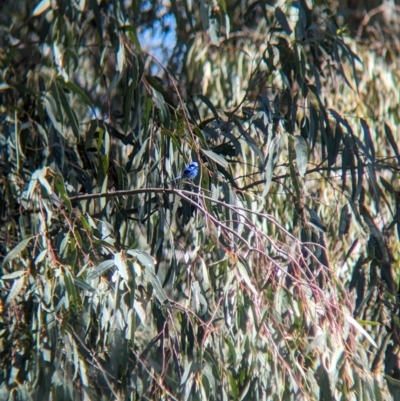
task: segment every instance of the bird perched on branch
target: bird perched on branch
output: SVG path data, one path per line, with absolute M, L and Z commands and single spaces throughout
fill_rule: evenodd
M 172 181 L 175 181 L 179 179 L 192 179 L 196 177 L 198 173 L 199 169 L 198 163 L 197 162 L 193 162 L 186 167 L 181 175 L 173 179 L 175 180 Z

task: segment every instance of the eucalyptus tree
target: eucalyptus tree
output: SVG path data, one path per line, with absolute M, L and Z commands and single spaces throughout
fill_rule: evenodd
M 390 399 L 396 395 L 398 333 L 396 263 L 400 225 L 398 132 L 393 129 L 399 121 L 399 107 L 385 107 L 399 100 L 398 79 L 385 62 L 359 46 L 346 32 L 332 5 L 319 2 L 208 1 L 25 1 L 3 5 L 0 95 L 2 99 L 1 164 L 1 297 L 2 301 L 1 362 L 1 399 L 250 399 Z M 200 171 L 174 180 L 192 162 Z

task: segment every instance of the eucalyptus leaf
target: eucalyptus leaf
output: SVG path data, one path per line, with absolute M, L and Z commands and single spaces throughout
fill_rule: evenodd
M 49 9 L 51 5 L 51 1 L 49 0 L 41 0 L 35 7 L 33 11 L 32 12 L 32 16 L 35 17 L 39 16 L 40 15 Z
M 292 31 L 287 20 L 286 16 L 280 7 L 276 7 L 275 10 L 275 16 L 277 20 L 286 34 L 290 36 L 292 33 Z
M 21 294 L 21 291 L 23 287 L 25 284 L 25 276 L 22 276 L 15 280 L 8 295 L 6 299 L 6 303 L 10 303 L 12 301 Z
M 9 262 L 18 256 L 26 249 L 30 242 L 34 237 L 30 237 L 25 239 L 20 242 L 10 251 L 7 254 L 4 258 L 2 262 L 2 266 L 4 266 Z
M 307 144 L 303 137 L 299 136 L 295 136 L 296 143 L 295 147 L 296 153 L 296 158 L 298 170 L 301 177 L 305 177 L 304 176 L 307 170 L 307 165 L 308 153 Z
M 226 169 L 229 167 L 229 163 L 228 162 L 225 158 L 217 154 L 212 151 L 204 149 L 202 149 L 202 153 L 203 153 L 212 160 Z
M 92 280 L 100 276 L 106 272 L 110 269 L 115 266 L 114 260 L 106 260 L 102 262 L 97 266 L 97 267 L 89 272 L 86 278 L 88 280 Z

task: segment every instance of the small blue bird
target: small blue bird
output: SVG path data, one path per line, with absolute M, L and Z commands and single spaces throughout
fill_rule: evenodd
M 199 169 L 198 164 L 197 162 L 193 162 L 187 166 L 184 170 L 181 176 L 176 177 L 173 181 L 175 181 L 179 179 L 183 179 L 187 178 L 188 179 L 192 179 L 196 177 L 198 173 Z

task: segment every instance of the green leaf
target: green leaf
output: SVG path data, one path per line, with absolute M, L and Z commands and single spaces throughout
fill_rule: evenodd
M 325 226 L 318 215 L 315 211 L 308 207 L 307 208 L 307 209 L 310 215 L 310 219 L 309 219 L 308 223 L 316 229 L 321 232 L 326 232 L 326 228 Z
M 129 277 L 127 265 L 123 255 L 120 251 L 119 253 L 114 254 L 114 264 L 117 268 L 119 274 L 121 278 L 125 280 L 129 280 Z
M 230 30 L 230 19 L 228 14 L 225 14 L 225 24 L 226 36 L 229 40 Z
M 384 375 L 384 376 L 388 383 L 392 386 L 394 386 L 400 389 L 400 380 L 394 378 L 389 375 Z
M 377 321 L 363 320 L 357 319 L 357 322 L 362 326 L 380 326 L 383 324 Z
M 138 39 L 136 30 L 135 26 L 129 25 L 125 25 L 120 29 L 126 32 L 128 32 L 129 37 L 131 40 L 131 41 L 135 46 L 136 50 L 140 53 L 142 53 L 142 49 L 141 48 L 139 39 Z M 136 3 L 139 4 L 139 2 Z
M 354 155 L 353 143 L 351 135 L 347 134 L 344 138 L 345 148 L 343 151 L 342 158 L 342 190 L 344 190 L 346 186 L 347 176 L 347 170 L 350 170 L 352 177 L 352 199 L 355 199 L 356 190 L 356 186 L 353 178 L 355 166 Z
M 238 384 L 233 376 L 232 372 L 230 371 L 228 371 L 228 377 L 230 385 L 230 394 L 233 398 L 233 400 L 238 400 L 239 394 L 239 388 Z
M 352 130 L 349 124 L 346 119 L 341 116 L 336 110 L 332 109 L 328 109 L 328 110 L 338 123 L 342 124 L 346 129 L 348 133 L 352 133 Z
M 358 86 L 359 86 L 357 73 L 355 65 L 355 61 L 357 61 L 361 64 L 363 63 L 362 62 L 358 56 L 351 50 L 349 46 L 344 43 L 341 39 L 337 38 L 336 39 L 334 43 L 334 46 L 339 45 L 341 48 L 345 57 L 347 57 L 350 62 L 352 67 L 354 80 L 357 91 L 358 91 Z M 353 88 L 347 80 L 346 76 L 343 75 L 345 79 L 348 83 L 350 88 Z M 343 74 L 344 74 L 343 70 L 342 69 Z
M 339 47 L 340 41 L 336 40 L 335 40 L 333 44 L 333 55 L 335 59 L 336 65 L 338 66 L 338 70 L 340 74 L 344 79 L 349 88 L 354 89 L 346 74 L 345 69 L 344 71 L 343 65 L 342 58 L 339 51 Z M 355 76 L 356 83 L 356 87 L 358 86 L 357 83 L 357 77 Z M 343 53 L 347 51 L 342 48 Z
M 122 41 L 120 41 L 119 48 L 117 54 L 117 58 L 116 71 L 121 73 L 123 70 L 125 62 L 125 47 Z
M 47 167 L 41 169 L 36 171 L 35 173 L 37 172 L 36 178 L 37 178 L 42 186 L 47 192 L 49 195 L 53 194 L 53 191 L 50 185 L 45 176 L 47 172 Z
M 269 149 L 267 162 L 265 169 L 265 182 L 264 189 L 262 195 L 262 197 L 264 197 L 268 194 L 272 180 L 275 161 L 276 157 L 274 153 L 277 152 L 279 153 L 282 139 L 280 135 L 272 139 Z
M 377 183 L 376 176 L 375 166 L 368 162 L 367 167 L 368 177 L 369 177 L 372 189 L 372 193 L 374 201 L 376 205 L 376 209 L 379 210 L 380 192 L 380 190 Z
M 156 104 L 160 119 L 165 128 L 169 128 L 171 123 L 171 118 L 169 110 L 165 102 L 164 97 L 162 94 L 162 90 L 158 81 L 153 77 L 146 76 L 148 83 L 153 87 L 152 94 L 153 94 L 152 98 Z
M 25 281 L 25 276 L 23 276 L 18 279 L 19 280 L 15 280 L 11 289 L 7 297 L 6 302 L 7 303 L 11 302 L 13 300 L 19 295 L 21 295 L 21 291 L 24 285 Z
M 182 386 L 186 383 L 188 379 L 190 374 L 192 371 L 192 363 L 193 363 L 192 361 L 188 363 L 183 373 L 180 384 Z
M 339 154 L 341 142 L 343 141 L 343 132 L 340 124 L 336 124 L 335 134 L 333 137 L 333 134 L 330 129 L 328 131 L 327 129 L 328 141 L 327 145 L 328 155 L 328 166 L 330 167 L 334 165 L 336 163 L 338 154 Z
M 69 81 L 68 82 L 62 81 L 64 86 L 78 95 L 85 104 L 92 108 L 93 108 L 93 103 L 85 92 L 75 84 L 73 82 Z
M 212 160 L 223 167 L 223 168 L 228 169 L 229 165 L 228 161 L 223 157 L 209 150 L 201 149 L 202 153 L 203 153 Z
M 43 99 L 44 105 L 48 115 L 55 129 L 59 132 L 62 137 L 64 137 L 64 133 L 61 125 L 56 118 L 55 114 L 57 108 L 56 108 L 54 100 L 48 92 L 45 97 Z
M 86 282 L 78 278 L 74 277 L 73 279 L 74 285 L 83 290 L 91 292 L 95 292 L 96 290 Z
M 394 137 L 391 129 L 387 123 L 385 123 L 384 127 L 386 136 L 396 156 L 399 163 L 400 163 L 400 156 L 398 146 L 397 147 L 397 142 Z
M 292 31 L 287 20 L 286 16 L 280 7 L 276 7 L 275 10 L 275 16 L 282 28 L 289 37 L 292 33 Z
M 390 183 L 382 177 L 380 177 L 380 180 L 382 184 L 386 190 L 387 191 L 392 194 L 396 194 L 396 191 Z
M 209 19 L 209 32 L 211 41 L 213 45 L 219 46 L 219 42 L 220 28 L 219 18 L 215 15 L 212 14 Z
M 125 169 L 122 167 L 116 164 L 115 169 L 117 173 L 118 185 L 118 189 L 120 190 L 124 190 L 129 189 L 129 184 L 128 175 Z
M 86 280 L 92 280 L 100 276 L 106 272 L 110 269 L 115 266 L 114 260 L 106 260 L 102 262 L 96 267 L 87 274 Z
M 18 256 L 21 252 L 25 250 L 29 243 L 34 237 L 35 236 L 33 236 L 23 240 L 8 253 L 3 260 L 2 266 L 4 266 L 9 262 Z
M 296 143 L 295 148 L 296 154 L 296 158 L 298 170 L 301 177 L 304 177 L 305 174 L 307 169 L 307 163 L 308 155 L 307 144 L 305 140 L 302 136 L 295 136 Z
M 41 14 L 49 9 L 51 5 L 51 1 L 49 0 L 41 0 L 32 11 L 32 16 L 35 17 L 39 16 Z
M 203 295 L 198 281 L 194 281 L 192 284 L 191 291 L 191 298 L 193 307 L 198 316 L 204 316 L 208 309 L 207 301 Z
M 351 214 L 349 213 L 349 209 L 348 204 L 347 204 L 342 207 L 342 209 L 340 215 L 339 228 L 339 230 L 338 234 L 340 239 L 345 234 L 347 234 L 350 224 L 351 218 Z
M 258 292 L 254 286 L 251 282 L 250 278 L 245 267 L 242 263 L 238 261 L 237 264 L 238 271 L 240 275 L 246 284 L 246 285 L 251 291 L 254 295 L 258 296 Z
M 205 31 L 208 29 L 209 25 L 209 5 L 206 0 L 200 0 L 200 15 L 202 23 L 203 30 Z
M 71 126 L 72 130 L 74 134 L 77 139 L 80 139 L 80 132 L 78 120 L 74 111 L 71 107 L 64 92 L 63 88 L 58 85 L 57 86 L 57 92 L 64 110 L 68 117 L 69 122 Z
M 315 108 L 311 103 L 310 107 L 309 120 L 309 129 L 307 135 L 308 138 L 311 144 L 312 149 L 313 148 L 315 144 L 317 136 L 319 126 L 320 122 L 319 118 L 318 113 Z
M 370 129 L 368 125 L 365 120 L 361 118 L 360 120 L 362 128 L 364 133 L 364 137 L 367 151 L 369 152 L 371 162 L 375 162 L 375 155 L 374 142 L 371 137 L 371 134 Z
M 7 90 L 11 88 L 12 88 L 9 84 L 5 83 L 0 83 L 0 92 L 3 91 Z
M 234 345 L 229 339 L 230 338 L 224 338 L 224 340 L 228 347 L 229 351 L 229 359 L 234 367 L 237 365 L 238 356 Z
M 93 230 L 93 229 L 84 215 L 80 215 L 79 219 L 81 224 L 82 224 L 83 228 L 89 232 L 90 234 Z
M 145 267 L 154 272 L 155 261 L 154 260 L 146 251 L 136 250 L 130 249 L 126 252 L 138 260 L 141 265 Z
M 6 274 L 0 277 L 1 280 L 8 280 L 18 278 L 27 274 L 27 271 L 25 270 L 21 270 L 8 274 Z
M 349 315 L 345 315 L 345 317 L 348 323 L 354 327 L 356 331 L 357 331 L 365 337 L 363 338 L 366 338 L 374 348 L 378 348 L 377 344 L 376 343 L 366 330 L 362 327 L 360 323 L 351 316 Z
M 54 177 L 54 187 L 56 191 L 61 198 L 64 202 L 66 207 L 67 207 L 68 212 L 71 213 L 72 209 L 72 205 L 69 198 L 68 194 L 67 194 L 63 178 L 61 174 L 56 174 Z
M 158 300 L 163 304 L 168 298 L 158 278 L 155 273 L 155 266 L 154 259 L 147 253 L 143 251 L 137 250 L 128 250 L 127 253 L 136 258 L 136 259 L 144 269 L 144 277 L 147 282 L 150 283 Z
M 240 133 L 247 145 L 251 148 L 255 155 L 261 167 L 262 163 L 264 156 L 256 142 L 253 139 L 246 131 L 243 127 L 240 120 L 236 117 L 231 118 L 237 127 Z
M 216 109 L 212 103 L 207 97 L 202 95 L 198 95 L 198 98 L 202 100 L 208 107 L 211 111 L 218 123 L 219 119 L 219 115 Z
M 74 279 L 71 274 L 68 270 L 64 270 L 64 279 L 65 285 L 69 298 L 70 305 L 75 305 L 78 300 L 78 298 L 76 288 L 74 283 Z

